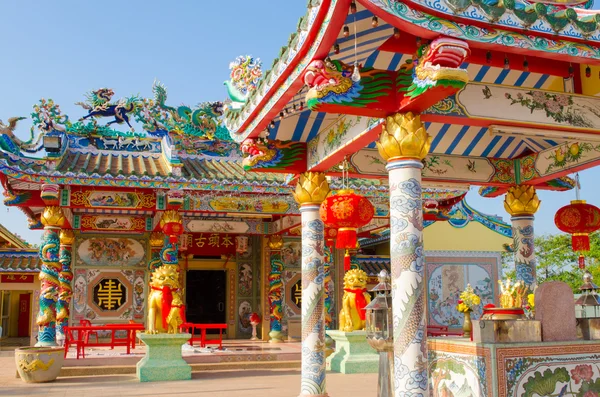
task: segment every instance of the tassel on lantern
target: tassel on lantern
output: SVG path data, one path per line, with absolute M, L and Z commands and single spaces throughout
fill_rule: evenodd
M 348 249 L 345 250 L 344 261 L 344 271 L 346 272 L 350 270 L 351 270 L 351 257 Z
M 357 241 L 357 229 L 355 228 L 344 227 L 339 229 L 338 230 L 336 245 L 336 248 L 341 249 L 353 248 L 356 247 Z
M 579 268 L 583 270 L 584 268 L 585 270 L 585 259 L 582 253 L 581 255 L 580 253 L 579 258 Z
M 589 234 L 585 233 L 574 233 L 572 236 L 572 247 L 573 251 L 589 251 L 590 249 L 590 243 Z

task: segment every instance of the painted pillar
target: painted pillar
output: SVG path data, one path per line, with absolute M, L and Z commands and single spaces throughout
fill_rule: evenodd
M 60 241 L 59 261 L 61 265 L 61 269 L 58 275 L 59 285 L 58 299 L 56 304 L 57 322 L 57 341 L 61 341 L 61 346 L 64 340 L 64 327 L 68 325 L 70 314 L 70 304 L 72 297 L 72 286 L 73 274 L 71 266 L 72 264 L 71 260 L 72 258 L 71 251 L 74 240 L 74 235 L 72 230 L 65 229 L 60 231 L 59 237 Z
M 183 233 L 182 216 L 175 210 L 166 210 L 161 217 L 160 225 L 161 229 L 165 235 L 163 239 L 163 245 L 160 251 L 160 259 L 163 265 L 175 265 L 179 267 L 178 256 L 179 252 L 178 248 L 179 236 Z
M 281 256 L 281 250 L 283 246 L 283 239 L 281 235 L 272 235 L 268 241 L 270 264 L 270 270 L 268 278 L 269 286 L 268 295 L 270 318 L 270 323 L 269 342 L 274 343 L 278 343 L 283 342 L 281 330 L 281 322 L 283 314 L 282 311 L 282 291 L 283 285 L 281 280 L 281 276 L 283 269 L 283 262 Z
M 151 257 L 148 264 L 148 270 L 152 272 L 162 265 L 162 263 L 160 254 L 165 240 L 165 236 L 159 232 L 153 232 L 150 236 L 149 241 L 151 249 Z
M 387 169 L 389 173 L 390 205 L 390 248 L 394 344 L 394 359 L 393 388 L 395 397 L 414 396 L 428 396 L 427 351 L 425 324 L 425 310 L 426 292 L 424 274 L 423 245 L 423 217 L 421 179 L 422 161 L 429 151 L 431 140 L 418 116 L 410 113 L 398 114 L 387 117 L 377 145 L 380 154 L 387 162 Z
M 39 327 L 38 340 L 35 346 L 56 346 L 56 301 L 58 300 L 59 280 L 59 273 L 61 270 L 61 265 L 59 261 L 59 249 L 60 243 L 59 236 L 59 232 L 66 220 L 60 207 L 52 206 L 46 207 L 41 215 L 41 221 L 44 226 L 44 232 L 39 252 L 42 265 L 39 277 L 41 284 L 40 297 L 39 304 L 40 308 L 37 319 L 37 323 Z
M 332 251 L 330 247 L 326 245 L 324 248 L 325 257 L 324 255 L 324 280 L 325 296 L 324 300 L 325 320 L 325 326 L 326 330 L 331 329 L 332 322 L 333 306 L 334 286 L 332 275 L 333 257 Z
M 541 202 L 538 198 L 534 187 L 527 185 L 518 185 L 510 188 L 505 197 L 504 205 L 511 218 L 513 237 L 513 243 L 514 257 L 516 272 L 516 278 L 529 286 L 535 284 L 536 280 L 536 264 L 534 248 L 534 215 L 539 208 Z
M 300 205 L 302 228 L 302 299 L 301 310 L 302 332 L 302 344 L 301 397 L 327 396 L 326 390 L 325 351 L 324 274 L 324 226 L 319 214 L 320 205 L 329 192 L 329 186 L 324 174 L 319 172 L 307 172 L 300 175 L 299 181 L 293 194 L 295 199 Z

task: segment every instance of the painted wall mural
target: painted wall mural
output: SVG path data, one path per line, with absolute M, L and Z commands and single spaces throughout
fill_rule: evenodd
M 145 240 L 130 238 L 87 237 L 80 240 L 77 245 L 76 253 L 77 266 L 113 266 L 117 267 L 136 266 L 145 266 L 146 252 L 146 244 Z
M 476 294 L 481 297 L 482 303 L 472 314 L 472 318 L 476 320 L 480 317 L 483 305 L 494 302 L 497 276 L 494 276 L 494 266 L 490 264 L 467 264 L 445 263 L 428 263 L 427 267 L 428 291 L 428 323 L 432 325 L 438 325 L 461 328 L 464 316 L 456 310 L 460 294 L 469 283 L 474 289 Z
M 505 86 L 481 83 L 470 83 L 461 91 L 457 95 L 457 99 L 469 117 L 479 117 L 501 121 L 506 120 L 518 121 L 530 124 L 568 126 L 574 129 L 592 130 L 600 128 L 600 98 L 597 98 L 524 88 L 509 88 Z
M 301 266 L 301 241 L 290 241 L 284 243 L 281 253 L 282 259 L 286 268 L 295 268 L 299 269 Z
M 99 321 L 118 320 L 134 320 L 139 321 L 144 319 L 146 287 L 144 270 L 121 270 L 89 269 L 77 269 L 73 282 L 73 313 L 72 318 L 74 323 L 78 323 L 82 319 L 87 319 Z
M 291 196 L 287 196 L 276 197 L 272 196 L 244 197 L 214 197 L 214 195 L 208 196 L 194 197 L 191 204 L 192 209 L 200 211 L 237 212 L 268 213 L 277 214 L 294 213 L 298 213 L 298 207 Z
M 499 397 L 517 396 L 522 397 L 552 396 L 569 397 L 600 397 L 600 354 L 591 352 L 598 352 L 599 344 L 591 345 L 573 345 L 568 348 L 556 346 L 497 349 L 497 355 Z
M 250 334 L 252 331 L 252 327 L 250 323 L 250 316 L 252 312 L 252 306 L 250 302 L 246 300 L 240 302 L 238 309 L 238 329 L 239 333 L 246 334 Z
M 562 171 L 576 166 L 580 166 L 588 163 L 600 160 L 600 145 L 587 142 L 566 142 L 550 149 L 545 150 L 539 153 L 535 159 L 535 169 L 542 176 Z
M 320 133 L 307 144 L 307 160 L 309 169 L 317 165 L 330 155 L 348 144 L 355 138 L 361 134 L 369 131 L 377 125 L 380 120 L 357 116 L 346 116 L 339 119 L 329 127 L 322 129 Z
M 486 158 L 453 156 L 430 154 L 423 161 L 422 177 L 426 179 L 431 178 L 461 181 L 472 181 L 487 182 L 491 180 L 497 172 L 492 162 Z M 350 161 L 357 173 L 365 175 L 379 175 L 384 176 L 388 174 L 385 168 L 385 164 L 379 155 L 376 149 L 362 149 L 351 156 Z M 512 170 L 512 162 L 510 165 Z
M 430 342 L 428 353 L 430 392 L 432 397 L 492 397 L 494 393 L 491 380 L 492 372 L 490 354 L 489 349 L 476 348 L 471 346 L 447 345 L 436 341 L 434 349 Z
M 139 216 L 100 215 L 96 216 L 87 215 L 83 215 L 80 219 L 81 230 L 119 231 L 130 232 L 144 232 L 146 229 L 146 218 Z
M 108 191 L 86 190 L 82 189 L 72 191 L 70 201 L 73 206 L 80 207 L 105 208 L 144 208 L 148 209 L 156 206 L 155 194 L 148 194 L 133 192 L 122 192 Z
M 252 263 L 238 263 L 238 272 L 239 288 L 238 292 L 240 296 L 245 296 L 243 297 L 252 296 L 253 290 L 253 278 Z

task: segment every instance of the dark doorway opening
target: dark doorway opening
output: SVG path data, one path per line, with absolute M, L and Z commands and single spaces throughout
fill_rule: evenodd
M 226 323 L 226 271 L 216 270 L 191 270 L 187 272 L 186 287 L 186 321 L 193 323 L 209 324 Z M 219 330 L 207 330 L 207 334 L 219 333 Z

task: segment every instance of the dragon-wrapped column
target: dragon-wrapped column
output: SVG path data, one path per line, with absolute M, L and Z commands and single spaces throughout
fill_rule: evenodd
M 431 140 L 418 116 L 410 113 L 398 114 L 387 117 L 377 145 L 380 154 L 386 161 L 389 174 L 390 208 L 390 256 L 391 262 L 394 357 L 393 389 L 395 397 L 428 395 L 427 356 L 425 321 L 425 291 L 423 245 L 423 220 L 421 179 L 422 161 L 429 152 Z
M 307 172 L 300 175 L 299 181 L 293 194 L 295 199 L 300 205 L 302 228 L 302 289 L 301 300 L 302 342 L 301 397 L 313 396 L 326 396 L 325 346 L 324 277 L 324 226 L 319 214 L 319 206 L 329 193 L 329 186 L 324 174 L 317 172 Z
M 73 295 L 72 286 L 73 275 L 72 268 L 72 256 L 71 252 L 74 239 L 74 234 L 72 230 L 66 229 L 62 229 L 59 235 L 60 242 L 59 261 L 61 265 L 61 269 L 58 275 L 59 285 L 58 299 L 56 304 L 57 328 L 57 341 L 64 341 L 64 327 L 68 325 L 70 314 L 70 303 Z
M 268 297 L 270 312 L 270 323 L 269 342 L 274 343 L 278 343 L 283 341 L 282 336 L 282 326 L 281 322 L 282 318 L 282 290 L 283 286 L 281 277 L 283 269 L 283 262 L 281 256 L 281 250 L 283 246 L 283 238 L 279 235 L 274 235 L 270 237 L 268 244 L 270 261 L 270 272 L 268 278 L 269 284 Z
M 526 285 L 530 286 L 536 283 L 536 264 L 534 248 L 534 215 L 537 211 L 541 203 L 533 186 L 523 185 L 518 185 L 510 188 L 505 196 L 504 207 L 511 216 L 513 239 L 514 260 L 515 264 L 517 280 L 521 281 Z
M 41 286 L 39 305 L 40 309 L 37 318 L 37 323 L 39 327 L 38 341 L 35 346 L 56 346 L 56 303 L 58 299 L 59 283 L 59 273 L 62 267 L 59 260 L 59 250 L 60 244 L 59 233 L 65 222 L 65 217 L 60 207 L 54 206 L 47 206 L 41 214 L 41 221 L 44 226 L 44 232 L 39 252 L 42 265 L 39 275 Z
M 148 271 L 152 272 L 162 265 L 161 256 L 161 251 L 163 247 L 165 241 L 165 237 L 162 233 L 158 232 L 153 232 L 150 236 L 149 240 L 151 251 L 151 255 L 150 259 L 148 263 Z

